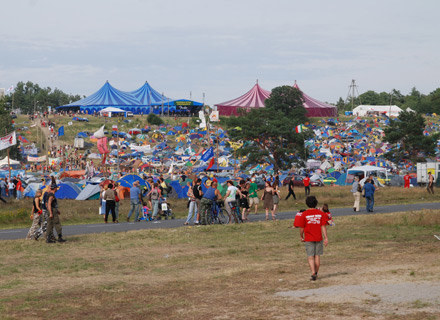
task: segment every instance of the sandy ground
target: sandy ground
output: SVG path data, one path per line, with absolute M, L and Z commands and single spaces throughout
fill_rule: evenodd
M 440 312 L 440 282 L 404 282 L 400 283 L 368 283 L 356 285 L 337 285 L 305 290 L 298 290 L 277 292 L 276 296 L 285 297 L 306 302 L 349 303 L 360 305 L 364 308 L 369 304 L 369 311 L 376 313 L 388 313 L 391 311 L 398 314 L 405 314 L 410 310 L 418 309 L 418 311 L 435 312 Z

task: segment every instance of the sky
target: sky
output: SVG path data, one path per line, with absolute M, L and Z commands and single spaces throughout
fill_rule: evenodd
M 20 81 L 31 81 L 43 87 L 58 88 L 68 93 L 88 96 L 98 90 L 107 80 L 119 90 L 132 91 L 142 86 L 146 80 L 153 88 L 169 97 L 178 99 L 187 98 L 202 101 L 205 93 L 205 103 L 211 105 L 233 99 L 245 93 L 258 81 L 262 88 L 268 90 L 281 85 L 294 85 L 295 79 L 304 93 L 319 100 L 334 103 L 341 97 L 346 99 L 351 81 L 355 79 L 360 93 L 370 90 L 390 92 L 394 87 L 406 95 L 413 86 L 426 95 L 440 86 L 440 18 L 440 1 L 374 0 L 355 1 L 343 0 L 318 0 L 310 1 L 288 0 L 184 0 L 77 0 L 73 1 L 53 0 L 0 0 L 0 88 L 8 88 Z

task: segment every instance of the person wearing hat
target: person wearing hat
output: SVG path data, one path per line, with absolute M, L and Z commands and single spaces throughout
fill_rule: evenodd
M 58 206 L 57 200 L 55 196 L 55 193 L 58 187 L 53 178 L 53 181 L 49 188 L 47 196 L 47 203 L 46 207 L 48 212 L 48 218 L 46 236 L 46 243 L 55 243 L 53 232 L 54 226 L 58 235 L 58 242 L 63 242 L 67 241 L 62 238 L 62 228 L 59 217 L 60 213 Z

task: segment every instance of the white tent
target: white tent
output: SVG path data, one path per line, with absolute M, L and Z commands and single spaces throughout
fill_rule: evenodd
M 99 111 L 100 114 L 108 114 L 110 118 L 112 114 L 115 113 L 122 113 L 126 114 L 128 112 L 121 109 L 113 107 L 108 107 Z
M 388 115 L 389 116 L 393 116 L 397 117 L 402 110 L 402 109 L 395 105 L 359 105 L 359 106 L 353 109 L 353 115 L 358 116 L 365 116 L 368 114 L 384 113 Z
M 8 164 L 8 159 L 6 156 L 4 159 L 0 160 L 0 166 L 7 164 L 6 165 Z M 9 161 L 10 164 L 18 164 L 21 162 L 11 159 Z

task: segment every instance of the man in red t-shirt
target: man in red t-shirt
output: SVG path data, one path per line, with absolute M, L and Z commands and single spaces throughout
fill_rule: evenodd
M 410 188 L 410 176 L 408 173 L 404 176 L 403 180 L 404 178 L 404 188 Z
M 309 208 L 308 210 L 304 211 L 298 219 L 298 225 L 300 228 L 301 241 L 305 242 L 305 245 L 308 258 L 308 262 L 312 273 L 311 280 L 315 281 L 317 278 L 320 265 L 320 257 L 323 253 L 323 244 L 327 247 L 328 241 L 326 227 L 328 218 L 326 214 L 320 210 L 316 209 L 318 202 L 315 196 L 308 196 L 306 199 L 306 204 Z
M 308 175 L 306 175 L 304 179 L 303 177 L 303 182 L 305 189 L 305 194 L 306 196 L 310 195 L 310 179 Z

